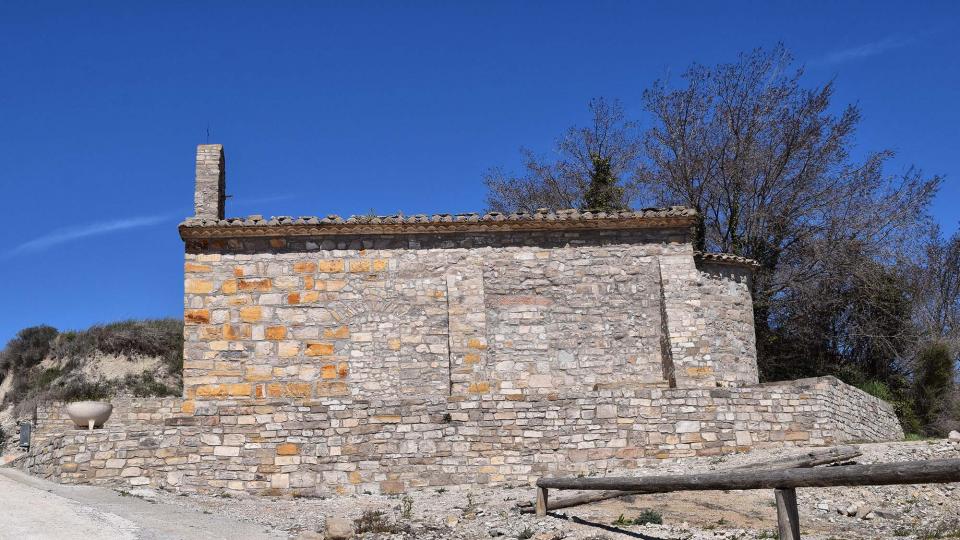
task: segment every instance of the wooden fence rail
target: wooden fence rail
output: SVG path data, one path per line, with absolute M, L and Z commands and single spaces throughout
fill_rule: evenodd
M 960 482 L 960 459 L 947 459 L 822 468 L 790 469 L 738 469 L 733 471 L 671 476 L 589 478 L 542 478 L 537 481 L 536 515 L 546 515 L 548 507 L 548 490 L 608 490 L 627 491 L 639 494 L 660 493 L 677 491 L 775 489 L 781 540 L 796 540 L 800 538 L 795 489 L 805 487 L 821 487 Z
M 820 465 L 840 463 L 848 461 L 862 455 L 858 448 L 851 446 L 841 446 L 832 448 L 811 450 L 806 452 L 776 459 L 736 466 L 732 469 L 758 469 L 807 468 Z M 585 493 L 550 501 L 547 510 L 550 511 L 622 497 L 640 494 L 642 492 L 624 491 L 598 491 L 600 492 Z M 518 503 L 521 513 L 534 513 L 534 503 L 530 501 Z

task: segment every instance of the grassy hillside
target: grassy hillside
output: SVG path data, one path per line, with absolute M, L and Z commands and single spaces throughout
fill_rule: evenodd
M 41 400 L 64 400 L 101 399 L 119 395 L 154 396 L 180 395 L 182 390 L 183 321 L 172 319 L 154 320 L 133 320 L 94 326 L 86 330 L 61 332 L 51 326 L 40 326 L 23 329 L 0 352 L 0 411 L 5 411 L 9 417 L 22 416 Z

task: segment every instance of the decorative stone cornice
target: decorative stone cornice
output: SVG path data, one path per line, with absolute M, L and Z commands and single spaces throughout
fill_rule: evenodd
M 556 231 L 611 230 L 685 228 L 695 224 L 696 211 L 682 207 L 670 207 L 618 212 L 596 212 L 572 210 L 550 211 L 543 209 L 533 213 L 442 214 L 403 216 L 355 216 L 345 219 L 335 215 L 324 217 L 276 217 L 266 220 L 259 216 L 217 220 L 191 217 L 179 225 L 182 240 L 241 238 L 343 235 L 387 235 Z

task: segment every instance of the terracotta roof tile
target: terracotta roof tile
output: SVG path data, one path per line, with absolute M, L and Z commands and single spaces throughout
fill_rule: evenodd
M 756 261 L 752 259 L 732 254 L 715 252 L 707 252 L 695 251 L 695 257 L 700 260 L 720 264 L 729 264 L 742 266 L 746 266 L 752 268 L 759 268 L 760 264 Z
M 213 220 L 190 217 L 180 224 L 187 227 L 208 226 L 249 226 L 309 224 L 372 224 L 486 222 L 572 221 L 580 221 L 601 219 L 614 220 L 620 219 L 624 220 L 671 217 L 689 217 L 697 215 L 692 209 L 675 206 L 666 208 L 649 208 L 637 210 L 608 212 L 571 209 L 552 211 L 543 208 L 533 213 L 521 212 L 508 213 L 490 212 L 484 214 L 472 213 L 447 214 L 383 215 L 353 215 L 346 219 L 332 214 L 324 217 L 310 216 L 297 217 L 285 216 L 272 217 L 268 220 L 259 215 L 252 215 L 245 218 L 232 217 L 220 220 Z

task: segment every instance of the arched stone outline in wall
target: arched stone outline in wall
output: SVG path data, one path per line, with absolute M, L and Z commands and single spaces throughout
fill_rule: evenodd
M 334 352 L 348 364 L 350 373 L 346 380 L 351 395 L 373 395 L 388 397 L 448 395 L 450 385 L 447 366 L 449 353 L 447 341 L 448 327 L 445 294 L 437 277 L 411 280 L 388 280 L 384 287 L 377 290 L 377 295 L 361 294 L 359 298 L 340 300 L 314 308 L 327 310 L 337 326 L 323 330 L 323 337 L 347 337 L 343 341 L 334 344 Z

